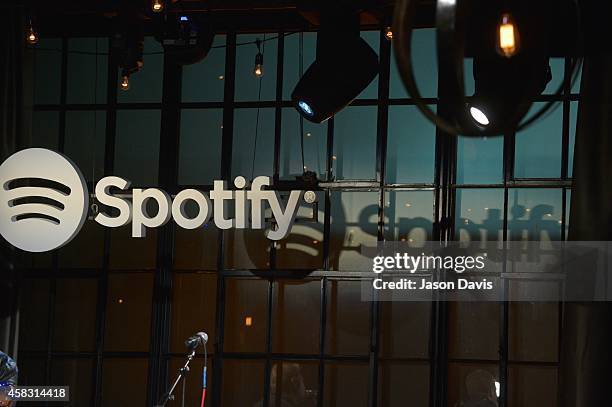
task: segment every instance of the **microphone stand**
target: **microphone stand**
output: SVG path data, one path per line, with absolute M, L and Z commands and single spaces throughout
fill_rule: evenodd
M 154 407 L 165 407 L 169 400 L 174 400 L 174 392 L 179 383 L 183 380 L 183 393 L 182 406 L 184 407 L 185 403 L 184 396 L 184 390 L 185 380 L 186 376 L 189 371 L 189 365 L 194 357 L 195 355 L 195 349 L 191 350 L 187 357 L 186 363 L 179 369 L 177 378 L 176 379 L 168 391 L 160 400 L 160 402 Z

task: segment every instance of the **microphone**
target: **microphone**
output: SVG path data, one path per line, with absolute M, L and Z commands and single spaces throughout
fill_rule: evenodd
M 200 345 L 206 344 L 208 340 L 208 335 L 204 332 L 198 332 L 193 336 L 189 337 L 185 342 L 185 346 L 190 350 L 194 350 L 196 348 Z

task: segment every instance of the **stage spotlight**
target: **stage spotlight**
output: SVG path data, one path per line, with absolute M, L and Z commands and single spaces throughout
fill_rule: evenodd
M 167 56 L 172 58 L 175 62 L 181 65 L 188 65 L 196 63 L 204 59 L 210 50 L 212 45 L 214 34 L 206 16 L 186 15 L 169 16 L 162 21 L 156 38 L 163 46 Z
M 470 113 L 473 119 L 479 124 L 483 126 L 487 126 L 491 123 L 490 122 L 487 116 L 482 109 L 482 107 L 477 107 L 473 105 L 470 108 Z
M 292 100 L 299 113 L 306 119 L 315 123 L 320 123 L 328 119 L 349 104 L 361 91 L 367 87 L 377 74 L 379 69 L 377 53 L 359 36 L 359 17 L 356 11 L 336 10 L 332 12 L 326 10 L 321 12 L 321 23 L 317 39 L 317 58 L 306 71 L 294 89 L 292 95 Z

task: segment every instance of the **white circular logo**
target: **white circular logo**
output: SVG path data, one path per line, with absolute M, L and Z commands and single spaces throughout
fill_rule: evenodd
M 25 251 L 34 252 L 42 252 L 59 248 L 73 239 L 80 230 L 87 216 L 89 198 L 86 183 L 82 174 L 75 164 L 61 154 L 43 148 L 30 148 L 18 152 L 9 157 L 0 167 L 0 234 L 12 245 Z

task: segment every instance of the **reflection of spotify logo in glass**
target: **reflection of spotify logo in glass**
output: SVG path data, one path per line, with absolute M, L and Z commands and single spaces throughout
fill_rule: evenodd
M 68 243 L 80 230 L 87 216 L 89 198 L 85 181 L 80 171 L 69 159 L 58 153 L 46 149 L 31 148 L 15 153 L 0 165 L 0 234 L 12 245 L 23 250 L 33 252 L 43 252 L 58 248 Z

